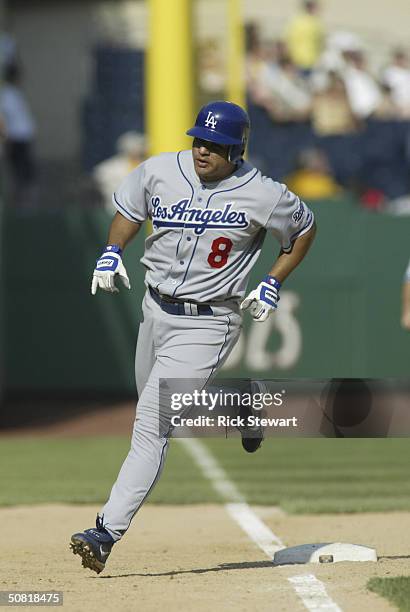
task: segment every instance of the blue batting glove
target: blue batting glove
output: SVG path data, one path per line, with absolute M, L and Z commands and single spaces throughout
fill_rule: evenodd
M 130 289 L 130 282 L 121 258 L 122 252 L 121 248 L 117 245 L 107 245 L 103 253 L 97 261 L 92 280 L 91 291 L 92 295 L 96 294 L 98 288 L 111 293 L 118 293 L 119 291 L 115 284 L 115 277 L 118 275 L 125 287 Z
M 243 301 L 239 307 L 243 310 L 247 310 L 249 307 L 249 311 L 254 320 L 258 322 L 264 322 L 268 317 L 271 312 L 275 311 L 278 305 L 279 298 L 279 291 L 281 287 L 281 283 L 273 276 L 267 275 L 255 290 L 251 291 L 247 297 Z

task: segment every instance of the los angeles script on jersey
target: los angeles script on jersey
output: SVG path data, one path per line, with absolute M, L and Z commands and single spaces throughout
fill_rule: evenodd
M 190 199 L 183 199 L 174 204 L 168 205 L 162 205 L 160 196 L 155 196 L 151 198 L 152 208 L 152 219 L 154 228 L 167 227 L 177 228 L 182 227 L 194 229 L 194 233 L 201 236 L 205 231 L 226 228 L 245 228 L 249 226 L 249 221 L 245 211 L 232 210 L 233 203 L 226 203 L 223 209 L 206 209 L 189 207 Z

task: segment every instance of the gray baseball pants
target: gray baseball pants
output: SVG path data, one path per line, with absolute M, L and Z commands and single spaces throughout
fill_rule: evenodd
M 168 449 L 169 439 L 158 434 L 169 429 L 172 413 L 169 406 L 169 395 L 160 394 L 159 379 L 170 378 L 211 380 L 223 364 L 239 337 L 241 326 L 241 317 L 235 305 L 212 308 L 215 316 L 174 315 L 164 312 L 147 291 L 143 301 L 143 319 L 140 325 L 136 351 L 135 368 L 137 389 L 139 398 L 133 430 L 130 450 L 121 468 L 108 500 L 99 514 L 103 517 L 103 524 L 115 540 L 119 540 L 129 527 L 132 519 L 146 499 L 161 475 Z

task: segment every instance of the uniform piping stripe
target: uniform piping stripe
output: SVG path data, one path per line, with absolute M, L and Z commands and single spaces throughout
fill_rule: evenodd
M 227 315 L 228 322 L 227 327 L 227 331 L 226 331 L 223 343 L 218 354 L 217 361 L 215 365 L 213 367 L 211 371 L 205 384 L 206 385 L 210 379 L 214 371 L 217 367 L 219 363 L 221 354 L 223 349 L 225 346 L 230 329 L 230 325 L 231 321 L 229 315 Z
M 130 520 L 127 528 L 126 531 L 128 530 L 133 519 L 135 515 L 143 504 L 149 495 L 157 480 L 163 461 L 163 459 L 164 451 L 168 444 L 168 440 L 167 438 L 161 450 L 161 454 L 158 468 L 154 478 L 146 494 L 136 509 L 132 516 Z
M 310 211 L 308 215 L 308 218 L 306 223 L 303 228 L 302 228 L 295 233 L 291 236 L 290 241 L 293 242 L 296 238 L 298 236 L 304 231 L 308 229 L 308 226 L 312 225 L 314 220 L 314 217 L 312 212 Z
M 180 150 L 177 154 L 177 163 L 180 171 L 182 175 L 187 182 L 190 186 L 192 191 L 192 196 L 193 198 L 194 190 L 193 186 L 184 172 L 181 165 L 180 160 L 181 151 Z
M 175 289 L 173 293 L 173 296 L 175 296 L 176 291 L 180 288 L 185 281 L 191 263 L 195 253 L 199 238 L 198 236 L 196 240 L 195 246 L 192 253 L 187 267 L 182 281 Z
M 264 228 L 260 228 L 263 230 L 264 234 L 258 232 L 256 235 L 251 247 L 252 257 L 257 249 L 261 247 L 266 234 L 266 230 Z M 242 263 L 245 258 L 249 255 L 249 251 L 244 251 L 237 260 L 232 261 L 231 263 L 225 266 L 221 270 L 224 274 L 234 266 L 237 266 Z
M 243 187 L 255 178 L 255 177 L 258 173 L 260 171 L 256 169 L 253 175 L 243 183 L 235 187 L 233 187 L 223 190 L 217 191 L 211 194 L 208 200 L 206 208 L 208 208 L 211 199 L 216 195 L 221 194 L 219 193 L 224 193 L 236 190 Z
M 177 258 L 178 254 L 179 246 L 182 239 L 182 235 L 183 233 L 181 230 L 181 235 L 178 241 L 176 249 L 175 259 Z
M 189 185 L 191 189 L 191 196 L 188 208 L 190 208 L 193 200 L 194 194 L 194 190 L 193 186 L 184 172 L 181 165 L 180 160 L 181 151 L 179 151 L 177 155 L 177 163 L 180 171 L 183 177 Z M 174 297 L 177 290 L 180 286 L 184 283 L 189 266 L 188 266 L 182 281 L 175 289 L 172 295 Z M 175 257 L 177 259 L 179 246 L 182 239 L 183 232 L 184 226 L 183 224 L 180 238 L 177 245 Z M 190 264 L 192 260 L 192 254 L 189 264 Z M 196 248 L 196 244 L 193 253 L 194 254 Z
M 248 257 L 240 262 L 242 264 L 240 268 L 238 268 L 237 272 L 237 276 L 241 275 L 240 274 L 247 266 L 260 246 L 260 242 L 258 240 L 258 242 L 254 247 L 250 253 L 249 251 Z
M 314 222 L 314 218 L 313 213 L 309 212 L 310 216 L 308 216 L 308 220 L 304 227 L 300 230 L 291 236 L 290 241 L 290 246 L 286 248 L 282 248 L 284 252 L 289 252 L 291 249 L 297 237 L 301 236 L 305 233 L 312 227 Z
M 144 221 L 139 220 L 134 216 L 119 203 L 117 199 L 116 195 L 114 192 L 113 197 L 115 202 L 117 206 L 118 207 L 123 211 L 135 222 L 140 224 Z
M 188 208 L 191 206 L 194 194 L 194 190 L 193 186 L 190 182 L 186 175 L 184 174 L 180 161 L 180 156 L 181 152 L 180 150 L 177 154 L 177 163 L 180 171 L 183 177 L 187 182 L 189 185 L 191 189 L 191 196 Z M 182 239 L 182 236 L 183 232 L 181 232 L 181 235 L 179 240 L 177 244 L 176 253 L 175 257 L 179 256 L 178 255 L 178 251 L 180 243 Z
M 156 219 L 155 223 L 157 227 L 166 227 L 188 229 L 202 228 L 203 224 L 200 222 L 168 221 L 157 221 Z M 224 224 L 218 224 L 216 223 L 206 227 L 206 231 L 211 231 L 217 229 L 246 229 L 246 226 L 242 225 L 235 225 L 227 226 Z

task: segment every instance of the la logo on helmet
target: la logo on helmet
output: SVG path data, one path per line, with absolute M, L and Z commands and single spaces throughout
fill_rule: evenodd
M 210 127 L 213 129 L 215 129 L 217 124 L 217 121 L 212 111 L 209 111 L 207 117 L 207 118 L 205 121 L 205 125 L 206 127 Z

